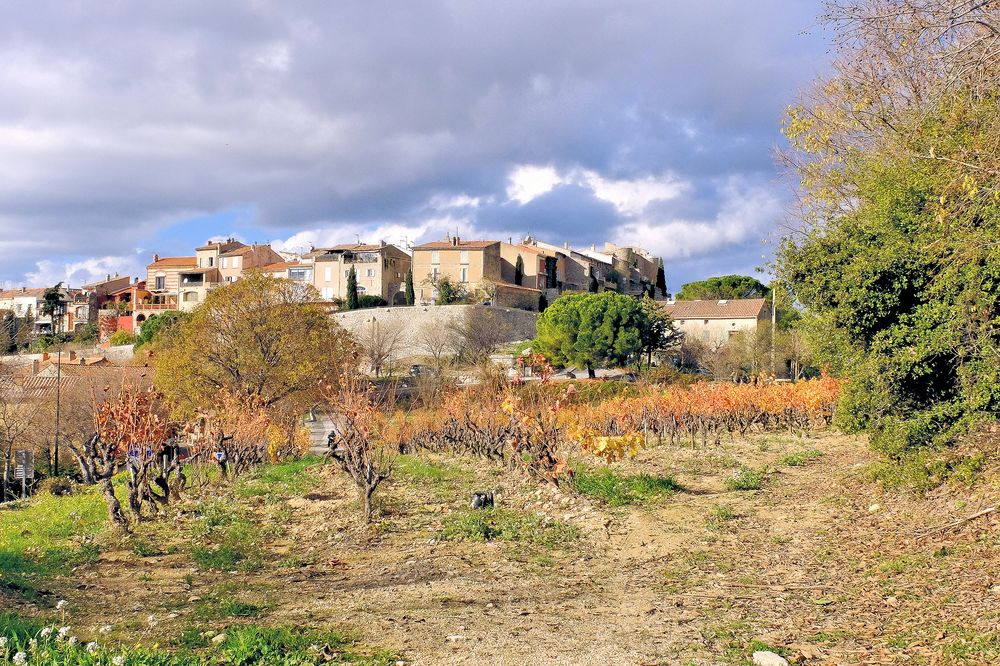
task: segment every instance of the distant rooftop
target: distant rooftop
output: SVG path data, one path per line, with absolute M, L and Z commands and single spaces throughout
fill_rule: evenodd
M 664 303 L 661 305 L 673 319 L 745 319 L 758 318 L 765 307 L 766 299 L 761 298 L 757 299 L 703 300 L 680 301 Z

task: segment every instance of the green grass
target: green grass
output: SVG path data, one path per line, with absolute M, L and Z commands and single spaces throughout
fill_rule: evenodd
M 655 476 L 646 474 L 632 475 L 623 475 L 607 467 L 596 469 L 581 468 L 574 471 L 572 485 L 575 491 L 583 495 L 598 499 L 611 506 L 623 506 L 642 503 L 668 496 L 682 489 L 672 476 Z
M 69 567 L 94 559 L 99 552 L 95 540 L 107 523 L 107 508 L 96 488 L 81 488 L 74 494 L 66 496 L 39 495 L 24 502 L 5 504 L 0 509 L 0 587 L 29 596 L 34 596 L 34 586 L 46 577 L 67 571 Z
M 762 488 L 764 483 L 764 475 L 762 471 L 752 469 L 752 468 L 743 467 L 738 473 L 726 479 L 725 484 L 726 489 L 732 491 L 745 491 L 758 490 Z
M 735 511 L 729 505 L 714 505 L 709 514 L 707 522 L 709 528 L 720 530 L 728 529 L 729 523 L 738 517 Z
M 819 459 L 824 454 L 816 449 L 808 449 L 808 450 L 792 453 L 785 456 L 779 460 L 779 464 L 783 466 L 802 466 L 809 462 Z
M 324 465 L 326 460 L 318 456 L 309 455 L 296 460 L 274 464 L 265 465 L 240 478 L 234 485 L 235 494 L 242 497 L 256 497 L 283 498 L 304 494 L 318 485 L 318 480 L 312 472 L 314 468 Z
M 422 483 L 451 483 L 465 480 L 470 478 L 470 474 L 465 470 L 440 462 L 428 460 L 409 454 L 397 456 L 394 466 L 394 472 L 415 482 Z
M 519 542 L 548 547 L 558 547 L 573 541 L 580 537 L 577 527 L 558 521 L 547 521 L 536 514 L 498 508 L 494 509 L 464 511 L 451 515 L 445 520 L 441 537 L 446 540 L 458 540 L 482 542 L 495 541 Z
M 241 548 L 231 545 L 223 544 L 215 547 L 206 547 L 196 546 L 191 549 L 192 559 L 199 568 L 205 570 L 211 570 L 230 571 L 240 569 L 245 570 L 248 559 L 247 553 Z
M 341 634 L 327 631 L 308 631 L 287 627 L 266 628 L 254 624 L 226 628 L 223 641 L 216 643 L 196 628 L 187 628 L 176 643 L 184 646 L 173 652 L 158 647 L 126 646 L 100 643 L 89 647 L 75 639 L 56 640 L 54 632 L 46 638 L 41 636 L 41 625 L 12 615 L 0 614 L 0 635 L 8 639 L 7 647 L 0 649 L 0 662 L 7 663 L 17 652 L 24 652 L 29 666 L 104 666 L 119 658 L 123 664 L 130 666 L 207 666 L 221 663 L 248 666 L 297 666 L 320 663 L 389 666 L 399 657 L 393 652 L 379 651 L 369 654 L 359 651 L 355 642 Z M 38 641 L 37 649 L 31 649 L 27 641 L 33 638 Z M 332 656 L 329 660 L 322 656 L 323 651 Z

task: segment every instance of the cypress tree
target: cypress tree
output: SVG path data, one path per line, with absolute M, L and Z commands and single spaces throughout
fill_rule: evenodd
M 411 306 L 415 304 L 415 293 L 414 289 L 412 269 L 407 271 L 405 278 L 405 299 L 406 305 Z
M 521 286 L 523 281 L 524 267 L 523 257 L 519 254 L 516 259 L 514 270 L 514 285 Z
M 349 272 L 347 280 L 347 310 L 353 310 L 358 309 L 360 305 L 358 292 L 356 271 L 354 266 L 352 266 Z
M 662 258 L 658 262 L 658 266 L 656 280 L 656 289 L 658 289 L 663 297 L 667 297 L 667 292 L 664 266 Z

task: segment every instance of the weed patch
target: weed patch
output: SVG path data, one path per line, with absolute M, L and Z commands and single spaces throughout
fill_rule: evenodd
M 755 469 L 744 467 L 738 472 L 725 480 L 725 489 L 732 491 L 745 491 L 758 490 L 762 488 L 765 480 L 763 472 Z
M 808 449 L 808 450 L 796 452 L 785 456 L 779 460 L 779 464 L 783 466 L 801 466 L 818 459 L 824 454 L 816 449 Z
M 574 471 L 572 486 L 577 493 L 603 501 L 610 506 L 622 506 L 641 503 L 668 496 L 682 489 L 672 476 L 656 476 L 645 474 L 626 476 L 608 468 L 590 469 L 582 468 Z
M 323 662 L 335 664 L 355 664 L 371 666 L 386 666 L 395 662 L 397 655 L 386 650 L 368 654 L 358 651 L 354 641 L 338 633 L 303 630 L 285 627 L 265 628 L 253 624 L 228 628 L 220 642 L 206 640 L 207 635 L 195 628 L 187 628 L 176 643 L 182 646 L 174 652 L 155 647 L 111 645 L 96 642 L 84 644 L 73 636 L 62 636 L 51 627 L 46 628 L 11 615 L 0 615 L 0 636 L 6 639 L 0 647 L 0 662 L 11 662 L 31 666 L 50 666 L 54 664 L 81 666 L 102 666 L 106 664 L 121 664 L 125 666 L 205 666 L 222 663 L 246 666 L 296 666 Z
M 524 513 L 507 509 L 488 509 L 462 512 L 448 517 L 445 522 L 441 537 L 446 540 L 461 540 L 482 542 L 493 541 L 521 542 L 548 547 L 561 546 L 578 538 L 579 534 L 576 527 L 562 522 L 547 520 L 535 514 Z

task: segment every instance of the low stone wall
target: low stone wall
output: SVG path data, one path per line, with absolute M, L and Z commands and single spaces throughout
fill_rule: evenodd
M 488 310 L 499 314 L 510 327 L 509 342 L 534 338 L 538 313 L 517 309 L 477 305 L 448 305 L 444 306 L 402 306 L 364 309 L 331 314 L 332 318 L 352 333 L 360 333 L 374 321 L 380 326 L 398 327 L 401 332 L 398 357 L 426 356 L 427 352 L 420 341 L 421 332 L 429 327 L 444 329 L 461 323 L 469 309 Z
M 128 345 L 86 348 L 72 348 L 77 357 L 104 357 L 113 363 L 120 364 L 130 360 L 133 356 L 133 345 Z M 0 363 L 12 366 L 30 365 L 35 360 L 42 361 L 45 356 L 42 352 L 33 354 L 23 354 L 0 356 Z M 48 352 L 48 356 L 54 359 L 56 355 L 56 350 Z M 70 350 L 66 349 L 63 353 L 64 361 Z

